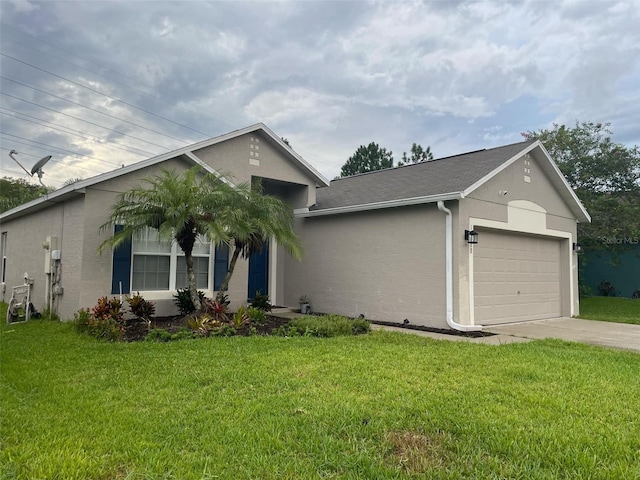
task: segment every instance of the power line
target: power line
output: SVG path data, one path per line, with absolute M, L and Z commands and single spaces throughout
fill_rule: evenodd
M 113 115 L 106 113 L 79 103 L 59 96 L 51 93 L 26 84 L 0 75 L 0 79 L 7 80 L 33 90 L 53 97 L 84 108 L 109 117 L 135 126 L 142 129 L 185 143 L 187 143 L 184 140 L 140 125 Z
M 22 31 L 4 23 L 0 23 L 4 28 L 0 29 L 0 33 L 6 33 L 7 28 L 43 44 L 48 45 L 54 48 L 97 66 L 124 78 L 153 90 L 154 87 L 141 81 L 93 60 L 82 56 L 74 52 L 67 50 L 52 42 L 44 40 L 31 34 Z M 80 69 L 84 70 L 94 75 L 125 86 L 133 89 L 144 95 L 153 99 L 157 99 L 157 97 L 129 83 L 119 81 L 111 77 L 106 76 L 57 56 L 21 42 L 13 41 L 17 44 L 46 55 L 59 61 Z M 235 126 L 222 115 L 217 115 L 200 107 L 188 105 L 177 105 L 181 109 L 203 114 L 220 122 L 231 127 Z
M 24 152 L 16 152 L 19 153 L 21 155 L 25 155 L 37 158 L 41 158 L 37 155 L 36 155 Z M 15 151 L 15 149 L 12 149 L 4 147 L 0 147 L 0 149 L 8 151 Z
M 104 93 L 90 87 L 88 87 L 79 83 L 36 66 L 32 64 L 28 63 L 6 54 L 0 52 L 0 55 L 48 74 L 61 79 L 85 89 L 104 96 L 113 100 L 151 115 L 187 129 L 209 138 L 211 135 L 205 133 L 169 119 L 148 110 L 142 108 L 113 96 Z
M 8 97 L 16 99 L 24 102 L 68 117 L 80 121 L 111 131 L 115 133 L 135 139 L 161 148 L 166 151 L 170 149 L 170 147 L 166 147 L 132 135 L 127 134 L 123 132 L 103 126 L 93 122 L 71 115 L 62 112 L 39 104 L 4 92 L 0 92 L 0 95 L 4 95 Z
M 148 152 L 144 153 L 140 153 L 129 150 L 125 148 L 109 144 L 114 142 L 109 142 L 103 143 L 98 137 L 88 136 L 88 134 L 82 135 L 86 132 L 82 132 L 75 130 L 74 131 L 79 133 L 74 133 L 63 130 L 63 129 L 74 130 L 67 127 L 58 128 L 50 126 L 40 122 L 21 117 L 15 115 L 26 115 L 21 113 L 13 111 L 9 109 L 5 109 L 14 114 L 12 114 L 0 111 L 0 114 L 8 116 L 11 118 L 20 120 L 43 126 L 47 128 L 65 133 L 67 135 L 72 135 L 89 140 L 102 146 L 105 146 L 111 148 L 115 148 L 130 153 L 141 156 L 154 156 L 156 155 Z M 50 123 L 49 121 L 44 123 Z M 57 125 L 52 123 L 51 123 L 53 125 Z
M 56 149 L 62 152 L 68 153 L 73 156 L 77 156 L 85 158 L 89 158 L 97 160 L 101 162 L 107 163 L 114 166 L 119 167 L 122 165 L 118 164 L 101 159 L 88 155 L 84 155 L 68 150 L 45 143 L 32 140 L 19 136 L 3 132 L 0 131 L 1 135 L 9 136 L 37 144 L 35 145 L 26 144 L 15 140 L 11 140 L 22 144 L 38 148 L 37 145 L 41 145 L 47 147 L 51 149 Z M 83 168 L 82 166 L 77 168 Z

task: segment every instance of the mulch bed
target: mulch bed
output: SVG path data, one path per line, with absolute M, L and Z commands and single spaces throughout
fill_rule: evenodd
M 278 329 L 282 326 L 288 325 L 289 319 L 272 316 L 267 314 L 265 321 L 260 324 L 245 325 L 236 329 L 237 336 L 249 336 L 250 334 L 267 335 L 271 335 L 273 331 Z M 154 317 L 151 324 L 151 329 L 163 329 L 172 334 L 189 327 L 187 323 L 190 317 L 178 315 L 179 316 Z M 146 322 L 136 319 L 128 322 L 125 337 L 125 341 L 141 341 L 145 339 L 148 333 L 148 328 Z M 254 332 L 249 331 L 251 327 L 255 328 Z

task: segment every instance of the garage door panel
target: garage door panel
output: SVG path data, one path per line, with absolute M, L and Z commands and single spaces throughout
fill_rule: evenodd
M 482 324 L 493 324 L 556 317 L 560 315 L 560 243 L 556 240 L 539 237 L 528 237 L 487 231 L 483 231 L 479 243 L 474 246 L 474 298 L 476 322 Z

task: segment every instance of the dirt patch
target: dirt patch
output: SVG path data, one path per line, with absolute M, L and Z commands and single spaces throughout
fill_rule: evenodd
M 387 434 L 387 441 L 390 445 L 390 450 L 388 456 L 388 461 L 394 465 L 399 467 L 408 472 L 417 473 L 423 473 L 431 469 L 444 466 L 447 462 L 447 458 L 449 451 L 447 447 L 448 439 L 447 435 L 442 432 L 431 434 L 424 434 L 412 431 L 394 431 Z

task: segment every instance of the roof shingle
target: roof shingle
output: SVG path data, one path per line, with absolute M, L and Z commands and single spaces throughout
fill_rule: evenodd
M 319 210 L 427 196 L 441 195 L 463 191 L 490 173 L 535 141 L 526 141 L 495 148 L 482 150 L 440 159 L 362 174 L 333 180 L 329 187 L 317 189 L 317 203 L 309 210 Z

